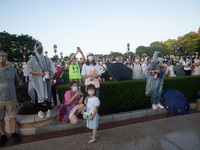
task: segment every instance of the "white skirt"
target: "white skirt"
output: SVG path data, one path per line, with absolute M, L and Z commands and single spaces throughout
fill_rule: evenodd
M 69 118 L 74 114 L 76 110 L 79 105 L 76 105 L 71 111 L 70 109 L 70 113 Z

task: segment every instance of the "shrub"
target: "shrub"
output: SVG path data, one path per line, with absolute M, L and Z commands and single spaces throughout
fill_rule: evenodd
M 146 108 L 150 108 L 151 104 L 150 103 L 150 97 L 145 96 L 145 92 L 146 80 L 144 79 L 137 79 L 139 80 L 117 81 L 107 82 L 103 82 L 101 83 L 100 92 L 100 100 L 101 104 L 99 110 L 100 115 L 102 115 L 116 113 L 135 110 L 140 109 Z M 164 79 L 164 83 L 163 88 L 174 89 L 176 89 L 185 94 L 189 101 L 190 102 L 195 102 L 198 97 L 197 92 L 200 88 L 200 76 L 181 76 L 183 77 L 166 78 Z M 59 86 L 58 87 L 58 92 L 60 100 L 62 101 L 64 96 L 65 92 L 70 89 L 69 85 L 61 85 Z M 80 85 L 83 92 L 85 91 L 84 85 Z

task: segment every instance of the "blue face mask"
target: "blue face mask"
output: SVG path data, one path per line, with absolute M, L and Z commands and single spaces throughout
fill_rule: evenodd
M 76 92 L 77 90 L 77 86 L 74 86 L 72 89 L 73 92 Z

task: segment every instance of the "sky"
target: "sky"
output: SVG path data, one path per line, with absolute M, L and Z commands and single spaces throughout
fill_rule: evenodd
M 42 42 L 45 51 L 48 51 L 48 56 L 51 57 L 54 55 L 53 45 L 57 44 L 58 55 L 62 51 L 64 56 L 69 56 L 71 53 L 76 52 L 76 47 L 80 47 L 85 55 L 89 52 L 93 52 L 95 54 L 109 54 L 111 51 L 125 53 L 127 50 L 127 43 L 130 43 L 130 51 L 135 52 L 135 50 L 139 45 L 148 46 L 155 41 L 165 41 L 169 39 L 177 39 L 178 36 L 182 36 L 187 33 L 193 31 L 197 32 L 200 25 L 200 8 L 199 10 L 200 0 L 129 0 L 49 0 L 0 0 L 0 32 L 5 31 L 11 34 L 15 34 L 19 35 L 23 34 L 27 34 Z

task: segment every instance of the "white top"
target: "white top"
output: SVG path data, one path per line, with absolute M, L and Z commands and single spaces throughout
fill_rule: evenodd
M 200 65 L 198 66 L 195 65 L 195 67 L 193 75 L 200 75 Z M 194 64 L 198 63 L 200 60 L 198 59 L 196 60 L 195 60 Z
M 167 66 L 166 71 L 167 74 L 169 70 L 170 72 L 169 73 L 169 77 L 176 77 L 176 76 L 173 69 L 173 65 L 169 65 L 171 66 Z
M 95 66 L 91 65 L 87 66 L 85 63 L 82 68 L 81 76 L 82 75 L 101 75 L 101 73 L 99 65 L 97 63 Z M 89 85 L 88 84 L 89 81 L 87 81 L 91 78 L 89 77 L 90 78 L 85 78 L 85 85 Z
M 93 114 L 94 110 L 96 106 L 99 107 L 100 106 L 100 102 L 98 97 L 94 96 L 95 97 L 89 98 L 88 97 L 84 99 L 86 100 L 84 102 L 87 108 L 87 112 L 89 112 Z
M 187 66 L 187 67 L 184 66 L 190 63 L 188 62 L 183 61 L 183 64 L 184 68 L 183 69 L 187 71 L 190 70 L 191 70 L 191 66 Z
M 132 79 L 142 79 L 143 76 L 141 64 L 135 64 L 134 62 L 133 70 Z
M 98 65 L 100 66 L 100 70 L 101 74 L 106 72 L 104 71 L 106 70 L 103 70 L 107 68 L 105 64 L 100 64 L 102 65 Z

